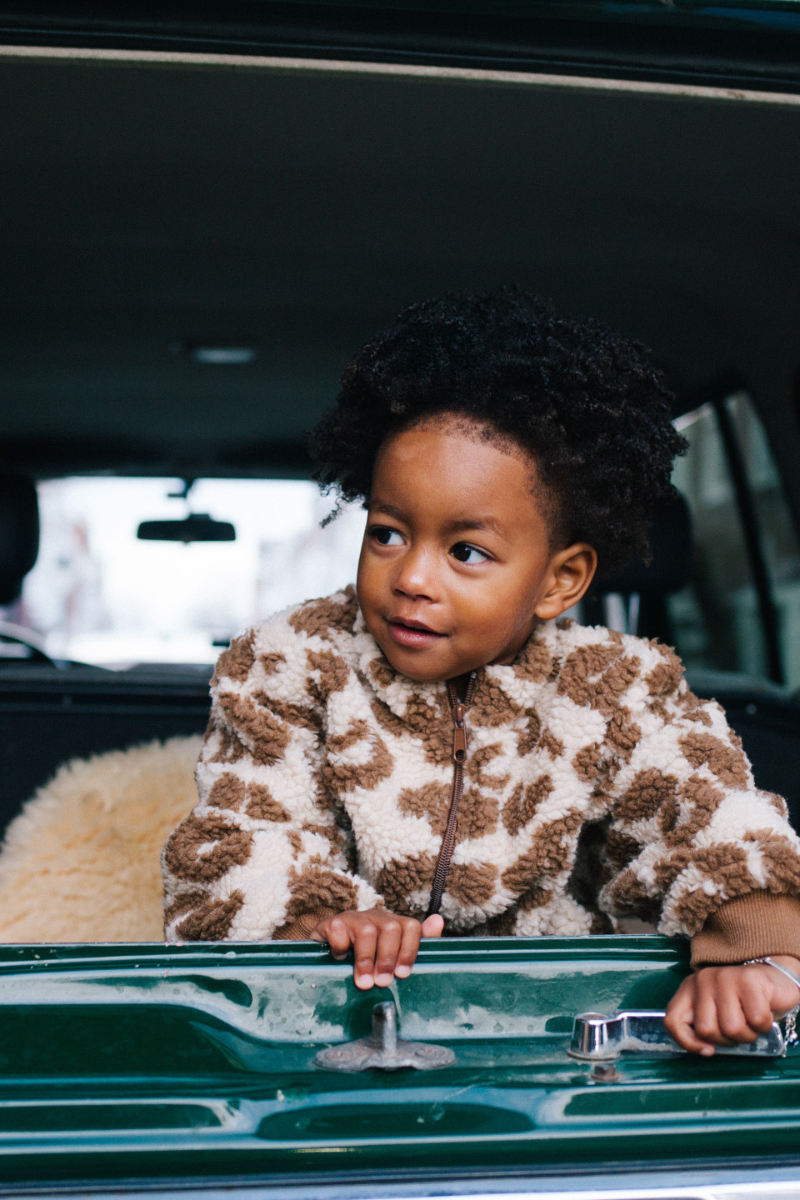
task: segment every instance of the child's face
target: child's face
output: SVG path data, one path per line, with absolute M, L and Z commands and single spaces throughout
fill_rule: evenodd
M 550 531 L 532 486 L 536 468 L 530 456 L 511 444 L 481 439 L 481 428 L 450 417 L 393 435 L 384 444 L 377 459 L 357 580 L 358 597 L 367 627 L 394 668 L 416 681 L 439 681 L 457 677 L 488 663 L 510 663 L 532 632 L 537 620 L 553 618 L 575 603 L 589 586 L 596 564 L 595 550 L 585 544 L 552 549 Z

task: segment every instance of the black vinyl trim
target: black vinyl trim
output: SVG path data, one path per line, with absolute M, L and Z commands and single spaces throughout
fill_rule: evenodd
M 736 8 L 641 4 L 632 9 L 613 3 L 529 4 L 523 12 L 481 12 L 476 4 L 436 11 L 430 6 L 259 2 L 128 4 L 123 7 L 97 1 L 66 6 L 62 3 L 0 4 L 0 42 L 30 45 L 334 58 L 362 62 L 469 67 L 757 89 L 800 92 L 800 12 L 788 6 Z

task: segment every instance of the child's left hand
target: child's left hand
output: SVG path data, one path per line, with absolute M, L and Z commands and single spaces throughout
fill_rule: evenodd
M 754 1041 L 758 1035 L 768 1032 L 774 1020 L 784 1015 L 800 1001 L 800 989 L 787 977 L 767 964 L 706 967 L 685 979 L 668 1006 L 664 1022 L 667 1031 L 684 1049 L 706 1056 L 714 1055 L 714 1045 L 727 1046 Z M 800 975 L 800 960 L 794 957 L 773 955 L 773 959 Z

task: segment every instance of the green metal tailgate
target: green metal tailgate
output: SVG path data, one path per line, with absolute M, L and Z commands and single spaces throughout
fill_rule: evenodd
M 800 1055 L 791 1048 L 784 1059 L 694 1058 L 685 1055 L 629 1054 L 607 1070 L 571 1059 L 566 1053 L 573 1017 L 584 1010 L 662 1009 L 688 968 L 683 945 L 656 937 L 448 940 L 424 945 L 412 977 L 388 990 L 359 993 L 353 986 L 350 966 L 335 964 L 325 949 L 311 943 L 169 947 L 155 946 L 7 947 L 0 949 L 0 1179 L 4 1184 L 79 1180 L 253 1176 L 289 1179 L 310 1173 L 387 1171 L 414 1163 L 415 1169 L 549 1170 L 578 1165 L 726 1161 L 800 1158 Z M 333 1073 L 313 1064 L 317 1051 L 367 1035 L 374 1004 L 389 997 L 396 1001 L 402 1037 L 451 1047 L 454 1064 L 436 1071 Z

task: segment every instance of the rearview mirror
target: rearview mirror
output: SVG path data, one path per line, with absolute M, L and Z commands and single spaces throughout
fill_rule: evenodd
M 236 537 L 234 526 L 228 522 L 215 520 L 208 514 L 190 514 L 182 520 L 153 520 L 141 522 L 138 527 L 137 538 L 143 540 L 177 541 L 186 544 L 194 542 L 225 542 L 234 541 Z

